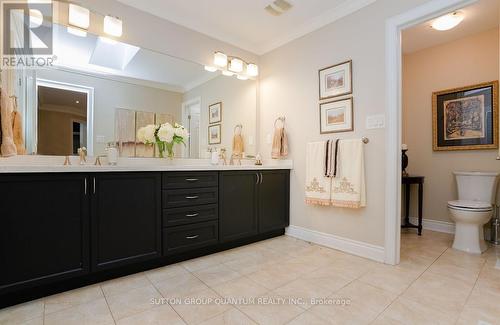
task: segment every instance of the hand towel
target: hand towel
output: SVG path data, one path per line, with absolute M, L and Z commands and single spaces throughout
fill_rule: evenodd
M 275 131 L 273 139 L 272 154 L 272 159 L 277 159 L 286 158 L 288 155 L 288 141 L 287 134 L 284 127 L 277 127 L 279 128 L 275 128 Z
M 25 155 L 26 151 L 24 142 L 22 124 L 22 118 L 21 113 L 17 111 L 17 107 L 15 107 L 15 109 L 12 113 L 12 121 L 13 139 L 16 149 L 18 155 Z
M 232 153 L 235 158 L 242 158 L 244 150 L 244 143 L 243 138 L 241 134 L 235 134 L 233 138 L 233 140 Z
M 12 116 L 11 101 L 6 91 L 6 81 L 2 81 L 2 88 L 0 91 L 0 113 L 1 117 L 2 139 L 0 149 L 2 156 L 7 157 L 14 156 L 17 154 L 16 147 L 14 143 L 12 125 Z M 6 80 L 5 79 L 2 75 L 2 80 Z
M 306 160 L 306 175 L 305 194 L 306 198 L 305 200 L 307 204 L 328 206 L 331 205 L 331 179 L 324 176 L 324 166 L 326 151 L 326 141 L 319 142 L 310 143 L 307 145 Z
M 338 145 L 338 151 L 337 174 L 333 179 L 332 192 L 332 198 L 331 200 L 332 206 L 347 208 L 360 208 L 366 206 L 366 188 L 365 181 L 364 158 L 364 149 L 362 139 L 350 139 L 348 140 L 341 140 Z

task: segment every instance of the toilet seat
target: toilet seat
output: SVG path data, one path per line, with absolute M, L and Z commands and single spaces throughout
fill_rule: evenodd
M 455 201 L 449 201 L 447 206 L 451 209 L 462 211 L 488 212 L 493 210 L 493 208 L 491 204 L 486 202 L 476 201 L 457 200 Z

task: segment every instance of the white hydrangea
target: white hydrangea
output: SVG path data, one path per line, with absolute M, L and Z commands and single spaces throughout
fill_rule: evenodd
M 161 125 L 158 131 L 158 137 L 160 141 L 167 142 L 171 142 L 173 141 L 174 133 L 175 135 L 174 129 L 171 124 L 167 123 Z
M 137 132 L 137 138 L 140 142 L 147 143 L 153 143 L 156 141 L 155 137 L 155 133 L 157 128 L 156 125 L 147 125 L 147 126 L 140 128 Z
M 174 131 L 176 136 L 180 137 L 184 139 L 187 139 L 189 136 L 189 134 L 187 130 L 181 125 L 176 124 L 175 131 Z

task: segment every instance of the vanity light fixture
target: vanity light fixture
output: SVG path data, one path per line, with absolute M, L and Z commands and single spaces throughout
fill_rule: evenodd
M 218 70 L 217 67 L 211 66 L 205 66 L 204 69 L 209 72 L 216 72 Z
M 259 72 L 258 70 L 258 66 L 257 65 L 253 63 L 249 63 L 248 65 L 247 63 L 247 69 L 246 71 L 248 76 L 253 77 L 258 76 Z
M 230 71 L 225 70 L 221 72 L 223 73 L 222 74 L 225 76 L 231 77 L 235 74 L 234 73 Z
M 446 31 L 451 29 L 455 27 L 460 24 L 463 20 L 464 16 L 463 12 L 459 11 L 455 11 L 455 12 L 442 16 L 434 20 L 431 25 L 432 28 L 439 31 Z
M 83 29 L 78 28 L 69 26 L 67 28 L 67 32 L 73 35 L 81 37 L 87 37 L 87 32 Z
M 70 25 L 84 29 L 88 29 L 90 25 L 90 13 L 89 9 L 73 4 L 69 4 L 69 12 L 68 21 Z
M 245 75 L 239 75 L 238 74 L 237 79 L 241 80 L 245 81 L 243 80 L 248 80 L 248 77 Z
M 227 55 L 219 51 L 214 53 L 214 64 L 217 66 L 222 67 L 226 67 L 228 62 L 228 60 Z
M 110 17 L 109 15 L 104 17 L 104 32 L 109 35 L 116 37 L 121 37 L 123 33 L 123 22 L 119 18 L 111 16 Z
M 244 63 L 241 59 L 237 58 L 231 58 L 231 61 L 230 59 L 229 64 L 228 69 L 233 72 L 239 73 L 243 71 L 243 67 Z

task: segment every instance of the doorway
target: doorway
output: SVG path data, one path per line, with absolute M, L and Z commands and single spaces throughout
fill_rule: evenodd
M 201 98 L 196 98 L 186 102 L 182 104 L 183 124 L 188 131 L 190 135 L 186 144 L 186 147 L 182 150 L 184 151 L 183 156 L 185 158 L 196 159 L 200 158 L 200 133 L 201 111 Z

